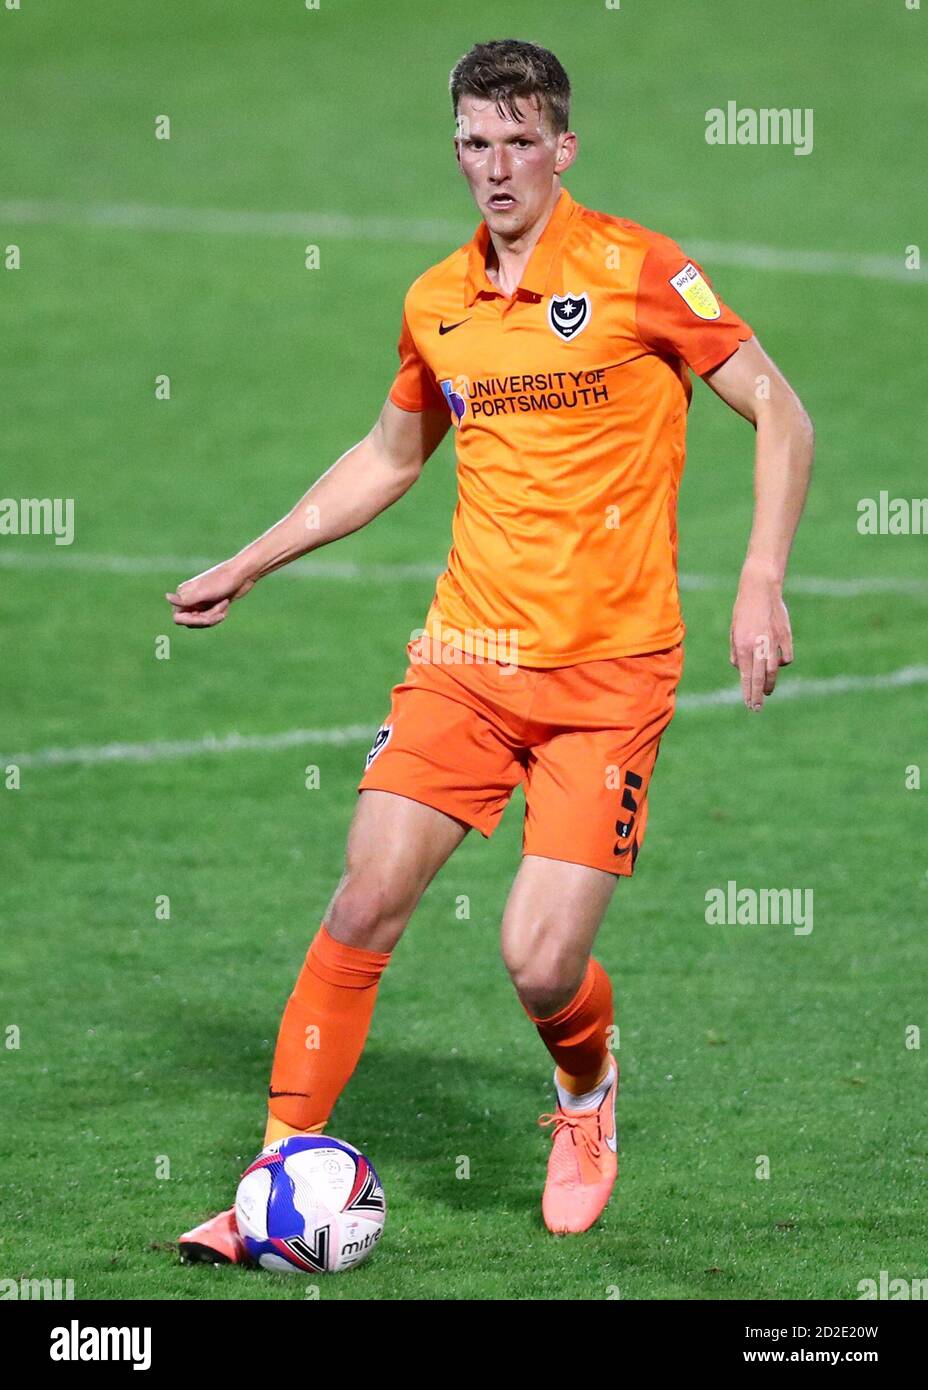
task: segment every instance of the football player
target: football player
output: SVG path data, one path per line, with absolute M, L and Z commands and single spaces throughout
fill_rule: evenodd
M 265 1142 L 322 1131 L 364 1048 L 381 976 L 423 890 L 472 828 L 491 836 L 516 785 L 526 794 L 522 857 L 502 918 L 501 950 L 522 1007 L 555 1064 L 556 1110 L 540 1118 L 553 1137 L 541 1210 L 549 1230 L 561 1234 L 588 1230 L 610 1198 L 617 1172 L 612 988 L 591 948 L 619 878 L 631 875 L 644 839 L 652 774 L 682 671 L 684 626 L 678 601 L 676 513 L 693 372 L 756 430 L 754 520 L 732 616 L 730 650 L 748 710 L 760 710 L 794 651 L 782 585 L 811 470 L 813 437 L 806 411 L 745 320 L 722 302 L 700 265 L 672 240 L 623 217 L 587 209 L 562 182 L 577 157 L 577 136 L 569 127 L 570 82 L 555 55 L 529 42 L 478 43 L 451 72 L 455 158 L 482 218 L 473 239 L 419 276 L 406 295 L 399 339 L 399 369 L 377 421 L 310 489 L 289 514 L 238 554 L 168 593 L 178 625 L 212 627 L 266 574 L 367 524 L 409 490 L 449 428 L 455 433 L 459 491 L 450 552 L 422 631 L 407 646 L 408 666 L 369 754 L 348 839 L 345 868 L 286 1005 L 271 1072 Z M 181 1237 L 186 1259 L 239 1260 L 243 1254 L 230 1210 Z M 319 1046 L 306 1048 L 307 1029 L 318 1029 Z

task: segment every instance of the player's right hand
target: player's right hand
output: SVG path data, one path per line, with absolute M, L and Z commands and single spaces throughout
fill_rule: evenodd
M 226 561 L 180 584 L 175 592 L 166 592 L 165 597 L 174 607 L 173 621 L 177 624 L 192 627 L 208 627 L 216 625 L 224 619 L 232 602 L 248 593 L 255 583 L 255 578 L 243 577 L 232 561 Z

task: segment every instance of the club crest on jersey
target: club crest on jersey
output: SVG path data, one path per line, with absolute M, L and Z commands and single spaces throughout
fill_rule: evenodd
M 705 320 L 714 320 L 721 316 L 721 308 L 717 299 L 705 279 L 690 261 L 680 272 L 670 278 L 669 282 L 696 316 Z
M 589 321 L 591 313 L 591 306 L 588 293 L 581 294 L 552 295 L 548 310 L 548 321 L 554 332 L 563 340 L 570 341 L 584 328 Z
M 366 756 L 365 769 L 369 768 L 376 757 L 387 744 L 392 734 L 392 725 L 383 725 L 377 732 L 370 750 Z
M 456 427 L 464 415 L 466 408 L 466 401 L 464 397 L 453 390 L 453 383 L 451 379 L 443 379 L 439 384 L 451 411 L 453 423 Z

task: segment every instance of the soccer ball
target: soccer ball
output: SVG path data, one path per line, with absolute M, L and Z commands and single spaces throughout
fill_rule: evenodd
M 385 1191 L 372 1164 L 358 1149 L 329 1135 L 292 1136 L 265 1147 L 244 1172 L 238 1186 L 235 1208 L 237 1227 L 250 1257 L 264 1269 L 284 1273 L 338 1272 L 357 1265 L 367 1258 L 381 1237 L 386 1215 Z

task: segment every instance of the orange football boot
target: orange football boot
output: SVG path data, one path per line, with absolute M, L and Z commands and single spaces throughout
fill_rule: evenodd
M 214 1264 L 239 1264 L 248 1262 L 244 1244 L 238 1232 L 234 1206 L 211 1218 L 180 1236 L 178 1243 L 182 1263 L 206 1262 Z
M 542 1202 L 542 1211 L 547 1229 L 556 1234 L 580 1233 L 592 1226 L 607 1204 L 617 1178 L 615 1103 L 618 1086 L 618 1067 L 614 1057 L 609 1057 L 612 1081 L 599 1107 L 584 1112 L 565 1111 L 559 1102 L 555 1113 L 539 1116 L 539 1124 L 543 1127 L 553 1125 L 552 1144 Z

